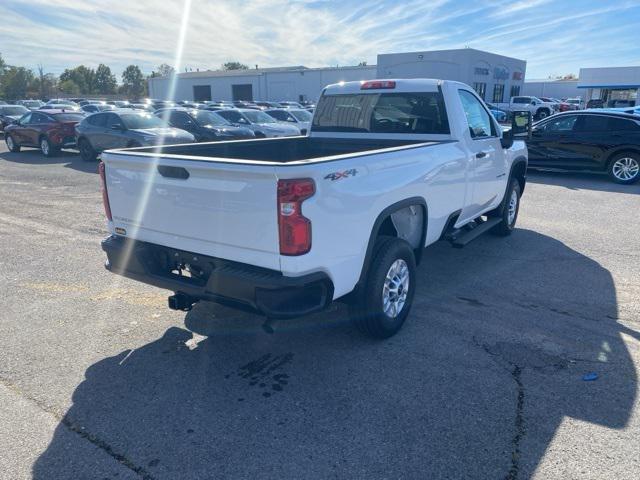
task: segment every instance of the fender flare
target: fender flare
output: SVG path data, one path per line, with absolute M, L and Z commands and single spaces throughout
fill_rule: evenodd
M 521 155 L 515 158 L 511 165 L 508 179 L 503 196 L 503 198 L 498 207 L 494 211 L 502 212 L 504 207 L 507 193 L 512 181 L 515 168 L 521 166 L 519 165 L 524 165 L 524 174 L 523 179 L 521 185 L 521 196 L 524 192 L 526 181 L 526 174 L 528 163 L 527 158 Z
M 370 262 L 373 255 L 373 250 L 380 228 L 385 220 L 393 213 L 401 209 L 414 205 L 419 206 L 423 208 L 423 214 L 424 221 L 423 223 L 420 247 L 415 251 L 416 257 L 416 264 L 419 264 L 426 240 L 426 236 L 428 223 L 428 209 L 427 204 L 424 198 L 416 196 L 408 198 L 387 206 L 377 217 L 373 225 L 370 235 L 365 256 L 358 281 L 354 289 L 355 290 L 359 287 L 366 278 L 368 271 Z

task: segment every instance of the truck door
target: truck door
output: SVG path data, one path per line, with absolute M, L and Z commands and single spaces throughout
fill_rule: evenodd
M 484 105 L 476 95 L 470 91 L 459 89 L 459 95 L 468 125 L 468 137 L 470 169 L 467 209 L 462 215 L 467 218 L 475 217 L 486 211 L 489 207 L 500 201 L 505 189 L 508 174 L 503 151 L 495 122 L 491 120 L 491 116 Z

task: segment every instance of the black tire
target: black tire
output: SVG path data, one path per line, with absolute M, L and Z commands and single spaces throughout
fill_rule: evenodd
M 545 109 L 540 109 L 537 114 L 538 120 L 541 120 L 549 116 L 550 116 L 550 114 L 549 110 Z
M 509 187 L 507 190 L 503 203 L 500 208 L 488 216 L 495 217 L 497 216 L 502 218 L 501 222 L 493 227 L 490 231 L 493 234 L 499 236 L 507 236 L 511 234 L 515 227 L 519 211 L 521 192 L 520 184 L 516 179 L 512 179 Z M 516 205 L 511 205 L 513 200 Z M 511 214 L 512 210 L 513 206 L 513 215 Z
M 54 157 L 59 153 L 59 148 L 53 145 L 47 137 L 41 137 L 39 143 L 41 152 L 44 156 L 49 158 Z
M 349 316 L 358 329 L 372 337 L 382 339 L 391 337 L 400 330 L 410 311 L 415 292 L 416 282 L 416 263 L 414 253 L 410 245 L 406 241 L 393 237 L 380 237 L 375 244 L 367 276 L 349 307 Z M 394 316 L 392 308 L 389 314 L 385 312 L 383 297 L 385 283 L 393 265 L 406 266 L 408 277 L 408 288 L 398 286 L 397 290 L 401 296 L 406 292 L 404 303 L 400 306 L 400 310 Z M 401 303 L 389 302 L 397 305 Z
M 20 152 L 21 148 L 21 146 L 15 142 L 14 138 L 9 134 L 5 133 L 5 142 L 9 151 L 15 153 L 16 153 Z
M 78 146 L 81 157 L 83 161 L 88 162 L 95 162 L 97 159 L 97 152 L 93 148 L 88 140 L 84 138 L 80 138 L 78 142 Z
M 625 184 L 631 184 L 637 182 L 640 178 L 640 154 L 633 152 L 625 152 L 614 156 L 609 163 L 608 170 L 609 177 L 616 183 Z

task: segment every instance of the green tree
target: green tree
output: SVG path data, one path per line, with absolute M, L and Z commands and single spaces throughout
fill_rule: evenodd
M 157 72 L 159 76 L 170 76 L 174 74 L 175 73 L 175 69 L 171 66 L 165 63 L 163 63 L 157 67 Z
M 117 86 L 117 81 L 115 75 L 111 73 L 111 71 L 109 67 L 101 63 L 97 68 L 95 72 L 94 81 L 95 93 L 106 94 L 110 94 L 115 93 Z
M 92 69 L 81 65 L 71 69 L 66 69 L 60 76 L 60 82 L 62 83 L 70 80 L 79 88 L 79 94 L 89 94 L 95 92 L 95 80 L 96 72 Z
M 122 74 L 122 83 L 121 92 L 132 98 L 140 98 L 144 93 L 146 80 L 140 69 L 137 65 L 128 65 Z
M 11 66 L 6 68 L 2 76 L 3 95 L 8 99 L 15 100 L 25 98 L 28 90 L 30 86 L 33 82 L 35 77 L 32 71 L 23 67 L 17 67 Z
M 74 81 L 70 79 L 66 79 L 61 81 L 58 86 L 59 90 L 63 92 L 63 93 L 77 95 L 81 93 L 81 89 Z
M 5 62 L 0 53 L 0 97 L 4 97 L 4 86 L 3 79 L 6 68 L 7 67 Z
M 223 70 L 247 70 L 249 67 L 246 65 L 236 61 L 231 61 L 223 64 L 222 67 Z

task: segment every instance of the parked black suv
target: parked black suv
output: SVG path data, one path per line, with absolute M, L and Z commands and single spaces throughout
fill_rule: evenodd
M 625 184 L 635 183 L 640 177 L 640 115 L 610 112 L 604 111 L 586 111 L 564 112 L 545 119 L 533 125 L 531 139 L 527 141 L 530 167 L 556 168 L 570 170 L 586 170 L 607 172 L 614 181 Z
M 156 115 L 164 119 L 173 127 L 185 130 L 194 135 L 197 142 L 242 139 L 255 137 L 253 131 L 247 128 L 234 126 L 226 120 L 212 111 L 199 109 L 174 108 L 172 109 L 163 109 L 156 112 Z

